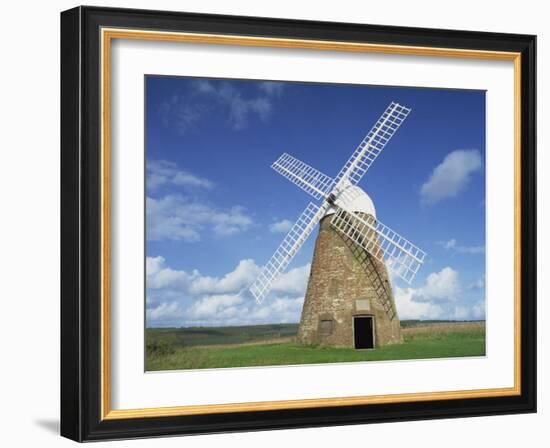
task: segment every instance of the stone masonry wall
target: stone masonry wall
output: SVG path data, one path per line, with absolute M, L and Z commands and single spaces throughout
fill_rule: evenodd
M 374 316 L 375 347 L 402 342 L 400 323 L 397 314 L 391 320 L 365 270 L 370 266 L 376 269 L 384 284 L 394 310 L 395 306 L 393 295 L 385 264 L 376 260 L 339 233 L 330 226 L 331 214 L 321 220 L 319 233 L 316 241 L 312 265 L 298 333 L 298 341 L 303 344 L 327 346 L 354 347 L 353 317 L 363 315 Z

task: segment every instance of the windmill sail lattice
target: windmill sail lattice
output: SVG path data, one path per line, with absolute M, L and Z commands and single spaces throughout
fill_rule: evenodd
M 325 203 L 320 207 L 310 202 L 305 209 L 268 262 L 262 269 L 256 280 L 249 289 L 258 302 L 268 293 L 273 283 L 280 274 L 286 268 L 288 264 L 301 247 L 312 231 L 331 205 Z
M 326 175 L 295 158 L 285 153 L 272 164 L 272 168 L 311 195 L 316 199 L 321 199 L 331 192 L 334 186 L 334 180 Z
M 320 206 L 310 203 L 304 211 L 249 289 L 257 301 L 261 303 L 278 277 L 288 265 L 317 224 L 331 208 L 336 211 L 331 223 L 334 228 L 378 260 L 385 263 L 396 274 L 409 283 L 413 280 L 425 258 L 425 253 L 411 243 L 370 215 L 363 216 L 348 208 L 360 190 L 353 186 L 357 184 L 407 117 L 411 109 L 393 102 L 386 109 L 343 167 L 335 180 L 305 163 L 285 153 L 273 163 L 272 168 L 318 200 L 323 200 Z
M 374 161 L 380 154 L 389 141 L 407 117 L 411 109 L 394 102 L 392 102 L 387 108 L 369 132 L 361 142 L 335 179 L 337 183 L 345 179 L 354 185 L 357 185 Z
M 397 275 L 409 283 L 411 282 L 423 263 L 426 253 L 370 215 L 364 216 L 345 209 L 340 205 L 339 209 L 332 219 L 330 224 L 338 231 L 352 240 L 358 245 L 363 248 L 379 261 L 386 262 L 387 266 Z

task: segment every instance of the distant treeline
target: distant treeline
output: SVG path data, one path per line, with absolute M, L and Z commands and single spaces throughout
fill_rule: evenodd
M 297 331 L 299 323 L 275 324 L 246 325 L 224 326 L 219 326 L 167 327 L 148 327 L 147 330 L 164 331 L 172 333 L 175 330 L 184 330 L 188 334 L 192 334 L 217 335 L 231 333 L 250 332 L 254 334 L 261 333 L 279 332 L 280 331 L 292 333 Z M 459 320 L 435 319 L 431 320 L 409 319 L 399 321 L 402 327 L 408 327 L 413 326 L 435 324 L 440 323 L 483 322 L 486 320 Z

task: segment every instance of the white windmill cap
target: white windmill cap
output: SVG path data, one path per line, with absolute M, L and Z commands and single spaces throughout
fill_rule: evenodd
M 351 199 L 347 201 L 346 208 L 351 211 L 363 213 L 373 215 L 371 216 L 376 217 L 376 213 L 373 201 L 367 193 L 359 187 L 357 186 L 350 185 L 342 192 L 346 192 L 346 197 L 351 198 Z M 325 215 L 335 214 L 336 210 L 332 207 L 328 209 Z M 336 197 L 338 199 L 343 193 Z

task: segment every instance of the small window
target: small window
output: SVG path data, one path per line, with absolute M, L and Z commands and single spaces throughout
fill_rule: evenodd
M 324 319 L 326 320 L 321 320 L 319 326 L 319 333 L 324 336 L 332 334 L 333 328 L 333 320 L 329 319 Z

